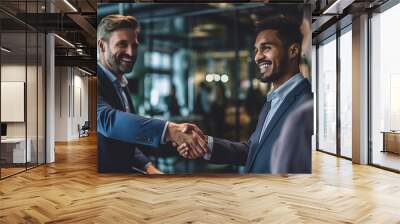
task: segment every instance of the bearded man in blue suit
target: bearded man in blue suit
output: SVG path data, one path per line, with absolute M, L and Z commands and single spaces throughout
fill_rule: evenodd
M 97 40 L 99 56 L 97 68 L 98 78 L 98 93 L 97 108 L 98 172 L 134 172 L 138 170 L 151 174 L 159 174 L 161 173 L 142 152 L 141 150 L 151 150 L 148 148 L 158 148 L 162 145 L 171 142 L 177 144 L 181 144 L 185 143 L 191 146 L 194 150 L 194 154 L 198 156 L 207 152 L 207 140 L 201 131 L 197 126 L 190 124 L 178 124 L 157 119 L 149 118 L 137 115 L 135 108 L 130 97 L 130 93 L 128 87 L 128 81 L 125 77 L 124 74 L 132 71 L 134 65 L 137 57 L 138 47 L 139 23 L 133 16 L 113 15 L 108 15 L 101 20 L 98 26 Z

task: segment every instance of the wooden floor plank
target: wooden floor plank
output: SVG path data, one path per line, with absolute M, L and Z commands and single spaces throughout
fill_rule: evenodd
M 349 161 L 318 152 L 313 152 L 313 175 L 303 175 L 276 176 L 268 175 L 210 175 L 192 176 L 188 175 L 147 177 L 139 175 L 119 174 L 98 174 L 96 168 L 96 138 L 92 136 L 81 140 L 56 145 L 56 163 L 42 166 L 0 181 L 0 223 L 400 223 L 400 175 L 369 166 L 355 165 Z

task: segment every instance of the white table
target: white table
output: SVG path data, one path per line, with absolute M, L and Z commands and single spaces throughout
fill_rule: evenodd
M 1 139 L 1 153 L 2 159 L 6 159 L 6 163 L 20 163 L 31 162 L 31 147 L 32 143 L 30 138 L 27 138 L 25 143 L 25 138 L 8 138 L 4 139 Z M 25 148 L 26 142 L 28 143 L 25 152 Z

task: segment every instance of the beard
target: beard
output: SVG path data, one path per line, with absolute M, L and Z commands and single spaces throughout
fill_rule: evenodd
M 114 72 L 123 74 L 131 72 L 135 63 L 136 59 L 136 56 L 130 56 L 126 54 L 117 54 L 119 53 L 112 54 L 109 48 L 108 58 L 107 63 L 111 66 L 111 70 L 115 71 Z
M 274 67 L 270 75 L 266 75 L 267 72 L 261 73 L 261 70 L 259 73 L 258 78 L 261 82 L 266 83 L 271 83 L 275 81 L 280 79 L 283 76 L 287 69 L 288 65 L 287 56 L 285 55 L 279 60 L 279 64 Z M 263 62 L 265 62 L 272 64 L 272 61 L 268 60 L 264 60 Z M 261 62 L 260 62 L 256 64 L 258 64 L 263 63 Z

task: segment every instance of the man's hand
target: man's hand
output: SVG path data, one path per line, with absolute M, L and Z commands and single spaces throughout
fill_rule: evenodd
M 146 169 L 146 173 L 151 175 L 154 174 L 164 174 L 164 173 L 157 169 L 154 165 L 151 164 L 147 166 Z
M 189 155 L 196 158 L 200 157 L 208 152 L 207 138 L 204 134 L 196 125 L 184 123 L 185 124 L 178 124 L 170 122 L 169 121 L 167 129 L 167 136 L 171 141 L 177 145 L 181 145 L 185 143 L 189 146 L 191 150 L 190 149 Z
M 182 144 L 177 147 L 177 150 L 182 157 L 189 159 L 195 159 L 199 158 L 195 156 L 191 151 L 190 147 L 185 143 Z M 201 155 L 202 156 L 205 154 Z

